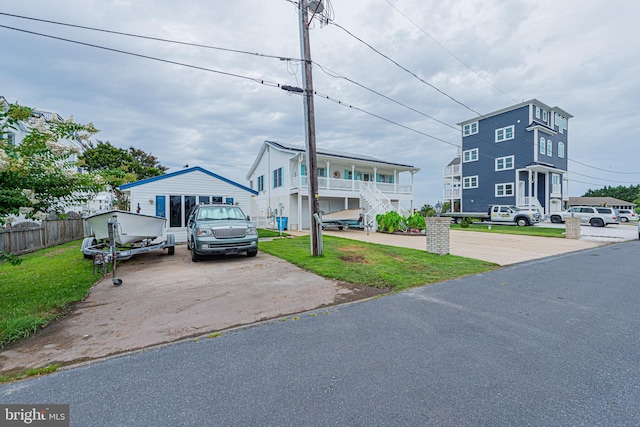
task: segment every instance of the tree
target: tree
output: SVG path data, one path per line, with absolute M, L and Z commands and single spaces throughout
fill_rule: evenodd
M 616 187 L 606 186 L 600 189 L 592 190 L 588 190 L 582 197 L 612 197 L 629 202 L 632 202 L 636 204 L 640 204 L 640 185 L 631 185 L 627 187 L 621 185 Z
M 98 132 L 92 123 L 84 124 L 75 123 L 72 118 L 64 121 L 57 120 L 56 115 L 49 120 L 34 115 L 33 109 L 16 103 L 0 109 L 0 208 L 0 224 L 11 222 L 14 215 L 23 214 L 26 218 L 43 219 L 50 213 L 63 214 L 67 208 L 84 204 L 104 188 L 101 178 L 95 174 L 78 172 L 78 163 L 73 159 L 78 150 L 63 141 L 86 141 L 92 135 Z M 29 124 L 27 132 L 19 145 L 13 143 L 9 138 L 10 131 L 17 129 L 20 122 Z
M 123 184 L 164 174 L 168 168 L 160 164 L 156 157 L 141 150 L 130 146 L 128 150 L 114 146 L 108 141 L 98 141 L 96 145 L 91 142 L 85 145 L 85 149 L 80 158 L 80 162 L 86 170 L 100 174 L 109 188 L 115 195 L 118 207 L 122 209 L 128 209 L 128 201 L 118 188 Z

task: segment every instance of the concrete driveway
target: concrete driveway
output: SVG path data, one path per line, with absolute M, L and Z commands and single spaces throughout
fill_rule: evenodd
M 378 295 L 386 291 L 364 286 L 357 286 L 326 279 L 305 271 L 273 256 L 260 252 L 256 258 L 239 257 L 224 257 L 192 263 L 185 246 L 178 246 L 173 257 L 158 251 L 139 255 L 118 267 L 118 275 L 125 283 L 118 287 L 113 286 L 110 273 L 94 286 L 85 301 L 76 305 L 70 315 L 46 328 L 36 336 L 0 352 L 0 372 L 6 373 L 27 368 L 41 367 L 56 363 L 63 365 L 92 360 L 239 326 Z M 452 230 L 451 235 L 451 254 L 484 260 L 504 265 L 605 245 L 607 241 L 575 240 L 483 233 Z M 324 232 L 325 234 L 377 243 L 426 250 L 425 236 L 405 236 L 350 230 Z
M 260 252 L 254 259 L 245 256 L 213 258 L 193 264 L 185 245 L 177 246 L 174 257 L 159 251 L 139 255 L 118 267 L 117 274 L 125 283 L 117 287 L 112 284 L 112 274 L 107 275 L 94 286 L 85 301 L 79 303 L 67 317 L 47 327 L 37 335 L 0 352 L 0 372 L 6 373 L 27 368 L 41 367 L 56 363 L 62 365 L 100 358 L 244 325 L 381 294 L 384 290 L 329 280 L 303 270 L 276 257 Z

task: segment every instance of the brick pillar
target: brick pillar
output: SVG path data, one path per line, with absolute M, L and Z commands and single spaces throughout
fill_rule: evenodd
M 580 218 L 576 217 L 570 217 L 565 219 L 565 223 L 566 229 L 565 237 L 569 239 L 580 239 Z
M 443 255 L 449 254 L 450 250 L 450 230 L 451 218 L 447 217 L 426 217 L 426 224 L 427 252 Z

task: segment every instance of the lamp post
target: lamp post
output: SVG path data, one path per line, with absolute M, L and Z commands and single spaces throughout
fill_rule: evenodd
M 440 217 L 441 215 L 443 206 L 441 202 L 439 200 L 434 207 L 436 214 L 437 217 Z

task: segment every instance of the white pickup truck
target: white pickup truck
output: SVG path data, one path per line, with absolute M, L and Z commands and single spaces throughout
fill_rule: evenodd
M 488 221 L 502 223 L 513 223 L 519 226 L 528 226 L 541 221 L 541 215 L 538 210 L 525 209 L 510 205 L 490 205 L 486 212 L 448 212 L 441 215 L 451 217 L 454 222 L 460 224 L 464 218 L 469 218 L 478 219 L 482 221 Z

